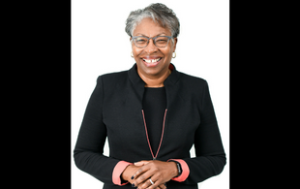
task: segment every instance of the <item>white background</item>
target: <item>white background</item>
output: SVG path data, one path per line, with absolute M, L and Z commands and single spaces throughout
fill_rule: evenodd
M 71 183 L 72 189 L 102 189 L 103 183 L 86 173 L 81 171 L 75 166 L 73 158 L 73 151 L 86 106 L 92 92 L 96 84 L 96 80 L 98 76 L 106 73 L 122 71 L 130 69 L 136 61 L 130 56 L 131 48 L 129 37 L 125 31 L 125 21 L 131 11 L 144 8 L 152 3 L 163 3 L 174 11 L 179 19 L 180 23 L 180 30 L 176 51 L 177 57 L 170 61 L 175 65 L 177 70 L 191 75 L 203 78 L 207 80 L 219 125 L 220 132 L 227 157 L 227 163 L 223 171 L 220 175 L 212 177 L 198 184 L 200 189 L 229 189 L 229 72 L 229 0 L 187 0 L 183 1 L 165 0 L 158 1 L 142 0 L 72 0 L 71 3 L 71 146 Z M 109 155 L 109 149 L 106 142 L 104 149 L 104 155 Z M 191 155 L 195 156 L 194 148 L 191 148 Z

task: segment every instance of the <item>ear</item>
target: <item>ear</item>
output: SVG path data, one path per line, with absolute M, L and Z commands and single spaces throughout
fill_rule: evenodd
M 177 43 L 178 42 L 178 38 L 176 38 L 178 37 L 174 38 L 173 51 L 174 52 L 175 52 Z

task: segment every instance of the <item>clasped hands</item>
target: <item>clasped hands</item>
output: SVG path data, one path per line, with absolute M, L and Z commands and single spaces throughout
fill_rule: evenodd
M 166 189 L 165 183 L 172 179 L 173 177 L 177 176 L 178 172 L 176 163 L 174 162 L 165 162 L 157 160 L 152 160 L 150 161 L 143 161 L 137 162 L 132 165 L 129 165 L 123 172 L 121 176 L 123 180 L 125 180 L 131 183 L 133 187 L 137 187 L 139 189 Z M 154 184 L 151 183 L 150 179 L 151 179 Z

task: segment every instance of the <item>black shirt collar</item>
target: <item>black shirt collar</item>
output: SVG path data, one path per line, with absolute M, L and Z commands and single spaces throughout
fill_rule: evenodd
M 166 90 L 167 104 L 167 108 L 169 108 L 174 101 L 179 91 L 179 85 L 177 85 L 177 81 L 178 82 L 180 77 L 180 73 L 176 70 L 175 66 L 171 63 L 170 64 L 169 69 L 173 71 L 171 73 L 164 82 L 165 90 Z M 131 80 L 132 86 L 132 87 L 137 95 L 140 102 L 142 102 L 145 86 L 146 83 L 142 80 L 138 74 L 136 64 L 134 64 L 132 68 L 128 71 L 129 77 L 130 82 Z

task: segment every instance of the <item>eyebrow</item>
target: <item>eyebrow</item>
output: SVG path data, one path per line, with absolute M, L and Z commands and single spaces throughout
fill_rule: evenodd
M 149 37 L 145 35 L 140 33 L 137 33 L 136 36 L 140 36 Z M 153 37 L 164 35 L 162 36 L 166 36 L 166 34 L 164 33 L 160 33 L 162 34 L 159 34 Z

